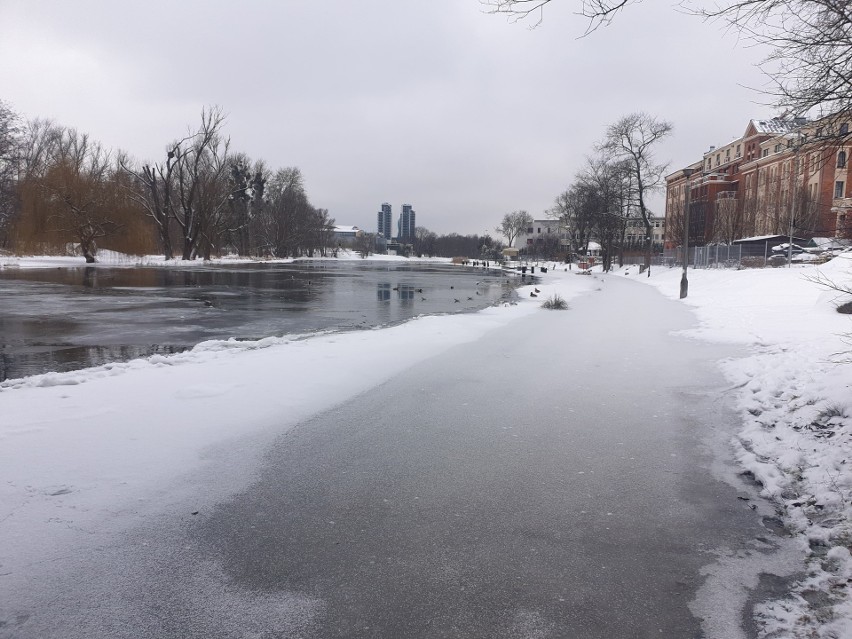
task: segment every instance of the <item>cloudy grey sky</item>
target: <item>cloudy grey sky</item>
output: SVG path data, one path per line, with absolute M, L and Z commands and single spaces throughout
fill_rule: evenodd
M 300 166 L 312 204 L 327 208 L 336 221 L 374 231 L 380 203 L 392 202 L 395 219 L 403 202 L 414 205 L 418 224 L 439 233 L 492 233 L 505 212 L 523 208 L 539 218 L 568 185 L 610 122 L 640 109 L 673 122 L 674 133 L 659 149 L 659 158 L 679 167 L 698 159 L 703 151 L 742 134 L 749 118 L 773 115 L 751 88 L 764 84 L 754 65 L 762 53 L 744 46 L 720 27 L 681 13 L 667 0 L 651 0 L 631 6 L 612 25 L 580 40 L 587 23 L 575 14 L 579 0 L 552 0 L 538 29 L 484 13 L 479 0 L 167 0 L 128 2 L 115 0 L 0 0 L 0 98 L 25 117 L 47 117 L 89 133 L 108 147 L 125 149 L 138 159 L 159 160 L 167 143 L 197 124 L 203 106 L 219 104 L 228 115 L 226 131 L 234 148 L 273 167 Z M 662 197 L 652 203 L 662 212 Z

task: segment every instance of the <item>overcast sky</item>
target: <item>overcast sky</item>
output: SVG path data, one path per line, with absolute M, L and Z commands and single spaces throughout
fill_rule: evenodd
M 754 90 L 765 82 L 754 64 L 762 55 L 716 25 L 685 15 L 665 0 L 651 0 L 629 7 L 612 25 L 580 40 L 587 22 L 574 14 L 580 0 L 552 0 L 538 28 L 484 13 L 479 0 L 185 0 L 128 2 L 117 0 L 0 0 L 0 98 L 25 117 L 46 117 L 89 133 L 108 147 L 124 149 L 140 160 L 160 160 L 166 144 L 198 124 L 202 107 L 216 104 L 225 110 L 232 147 L 274 168 L 299 166 L 313 205 L 328 208 L 338 223 L 374 231 L 381 202 L 393 203 L 394 224 L 403 203 L 413 204 L 419 225 L 439 233 L 491 233 L 506 212 L 524 208 L 538 219 L 569 184 L 609 124 L 630 112 L 645 111 L 673 123 L 675 132 L 658 149 L 658 159 L 672 162 L 672 170 L 700 159 L 702 151 L 743 134 L 749 118 L 774 115 Z M 651 203 L 662 214 L 662 197 Z

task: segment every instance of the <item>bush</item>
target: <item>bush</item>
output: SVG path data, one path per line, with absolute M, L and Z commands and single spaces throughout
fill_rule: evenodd
M 567 302 L 557 294 L 555 294 L 546 300 L 542 304 L 542 308 L 550 310 L 566 310 L 569 308 Z
M 763 257 L 752 256 L 754 257 L 746 257 L 741 259 L 740 263 L 742 268 L 763 268 L 766 263 Z

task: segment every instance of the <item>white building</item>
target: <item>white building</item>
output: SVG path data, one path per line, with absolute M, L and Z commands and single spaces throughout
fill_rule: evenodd
M 531 248 L 538 244 L 543 244 L 551 242 L 559 242 L 560 247 L 568 248 L 570 244 L 567 227 L 560 220 L 554 219 L 542 219 L 533 221 L 532 225 L 527 228 L 524 233 L 520 233 L 514 240 L 513 246 L 518 249 Z

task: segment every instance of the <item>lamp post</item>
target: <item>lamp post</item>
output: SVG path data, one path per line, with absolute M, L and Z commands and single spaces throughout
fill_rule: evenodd
M 687 168 L 683 170 L 683 175 L 685 179 L 685 204 L 683 218 L 683 224 L 684 228 L 683 235 L 683 272 L 680 284 L 680 299 L 686 298 L 688 293 L 688 281 L 687 277 L 688 255 L 689 225 L 690 190 L 689 179 L 696 169 Z
M 792 192 L 789 231 L 789 238 L 787 262 L 787 267 L 791 269 L 792 262 L 794 227 L 794 222 L 797 211 L 798 197 L 799 151 L 801 139 L 797 136 L 796 140 L 794 143 L 794 165 L 792 183 Z

